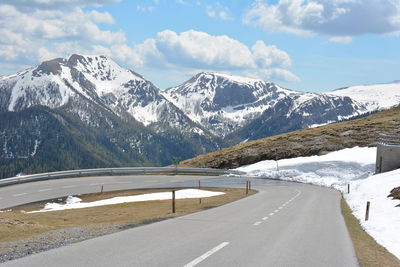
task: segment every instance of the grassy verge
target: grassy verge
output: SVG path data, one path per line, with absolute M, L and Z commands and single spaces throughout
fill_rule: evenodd
M 223 195 L 201 199 L 201 204 L 199 199 L 184 199 L 176 200 L 176 213 L 172 213 L 171 206 L 171 200 L 138 202 L 119 204 L 89 208 L 41 213 L 21 213 L 22 210 L 28 211 L 41 209 L 47 201 L 25 205 L 13 208 L 12 211 L 0 213 L 0 245 L 5 242 L 10 242 L 28 239 L 42 234 L 54 230 L 85 226 L 93 227 L 94 230 L 100 226 L 121 225 L 132 227 L 173 217 L 180 216 L 202 210 L 222 205 L 242 198 L 246 196 L 244 189 L 221 188 L 202 188 L 207 190 L 225 192 Z M 83 201 L 87 202 L 119 196 L 135 195 L 149 193 L 169 191 L 173 189 L 155 189 L 150 190 L 137 190 L 110 192 L 86 195 L 79 196 Z M 253 189 L 250 194 L 256 193 Z M 54 200 L 59 202 L 63 200 Z
M 351 210 L 345 200 L 342 198 L 341 202 L 341 206 L 342 212 L 344 218 L 350 235 L 353 242 L 356 253 L 360 266 L 365 267 L 374 266 L 395 266 L 400 267 L 400 260 L 393 255 L 385 248 L 380 245 L 369 235 L 362 229 L 357 218 L 353 215 Z

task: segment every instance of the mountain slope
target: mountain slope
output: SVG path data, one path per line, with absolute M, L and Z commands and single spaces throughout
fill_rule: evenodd
M 123 69 L 107 58 L 100 56 L 93 57 L 74 55 L 67 59 L 56 59 L 45 62 L 38 66 L 13 75 L 0 77 L 0 125 L 2 137 L 0 141 L 0 162 L 0 178 L 14 175 L 20 172 L 30 172 L 114 166 L 157 166 L 170 164 L 172 157 L 190 158 L 197 154 L 217 150 L 221 142 L 220 139 L 210 134 L 207 130 L 193 122 L 180 110 L 162 96 L 159 89 L 136 73 Z M 53 158 L 43 151 L 50 151 L 56 155 L 59 150 L 65 159 Z M 40 113 L 41 120 L 28 116 L 30 111 Z M 57 136 L 65 136 L 58 142 L 53 141 L 52 146 L 45 140 L 53 140 Z M 21 125 L 30 125 L 23 129 Z M 52 123 L 57 128 L 51 129 Z M 31 150 L 33 144 L 35 151 Z
M 93 127 L 82 122 L 78 116 L 61 109 L 51 109 L 41 106 L 36 106 L 16 112 L 6 112 L 0 113 L 0 178 L 10 177 L 20 173 L 33 173 L 62 170 L 107 167 L 138 166 L 162 166 L 171 164 L 173 157 L 189 158 L 200 153 L 207 152 L 206 148 L 213 145 L 209 140 L 197 135 L 188 136 L 178 131 L 169 130 L 168 135 L 161 135 L 135 121 L 123 121 L 117 117 L 109 114 L 103 121 L 99 120 L 99 127 Z M 107 122 L 112 122 L 113 127 L 109 127 Z
M 371 112 L 379 110 L 388 109 L 392 107 L 400 105 L 400 81 L 395 81 L 391 83 L 381 84 L 366 85 L 354 86 L 343 88 L 333 91 L 328 94 L 339 96 L 347 96 L 364 105 L 367 111 Z
M 81 107 L 89 102 L 97 105 L 123 119 L 131 117 L 146 126 L 150 126 L 159 131 L 163 131 L 166 126 L 179 129 L 184 132 L 206 134 L 201 126 L 195 124 L 180 110 L 164 98 L 159 89 L 139 75 L 118 65 L 110 59 L 104 56 L 89 56 L 73 55 L 68 59 L 59 58 L 44 62 L 39 66 L 8 76 L 0 77 L 0 111 L 19 111 L 37 105 L 41 105 L 53 108 L 59 108 L 71 103 L 69 112 L 77 114 L 85 123 L 96 126 L 93 122 L 95 114 L 90 114 L 89 110 L 83 111 Z
M 44 62 L 38 66 L 11 75 L 0 77 L 0 154 L 0 172 L 6 170 L 0 178 L 22 172 L 114 166 L 168 165 L 173 157 L 190 158 L 199 154 L 217 150 L 225 146 L 283 133 L 353 118 L 393 106 L 400 103 L 400 83 L 383 85 L 346 88 L 329 93 L 305 93 L 286 89 L 274 84 L 260 80 L 209 72 L 200 73 L 181 85 L 162 91 L 140 75 L 130 70 L 123 68 L 105 56 L 89 56 L 73 55 L 67 59 L 59 58 Z M 53 159 L 49 155 L 58 151 L 59 155 Z M 29 112 L 40 115 L 30 118 Z M 54 141 L 62 135 L 61 141 Z M 378 90 L 376 95 L 371 94 Z
M 193 167 L 224 168 L 234 168 L 264 160 L 275 160 L 280 159 L 323 154 L 330 151 L 334 151 L 355 146 L 375 146 L 380 138 L 380 134 L 400 135 L 400 108 L 392 108 L 392 109 L 367 116 L 367 117 L 350 121 L 331 124 L 309 129 L 305 129 L 261 139 L 234 146 L 211 153 L 200 155 L 192 159 L 186 160 L 181 163 L 182 166 Z
M 214 134 L 225 136 L 227 140 L 235 140 L 239 142 L 243 140 L 264 137 L 289 131 L 342 120 L 365 113 L 366 109 L 363 105 L 346 96 L 337 96 L 328 94 L 306 93 L 289 90 L 261 80 L 246 78 L 216 73 L 204 73 L 199 74 L 177 87 L 167 89 L 164 94 L 166 98 L 183 110 L 188 117 L 202 125 Z

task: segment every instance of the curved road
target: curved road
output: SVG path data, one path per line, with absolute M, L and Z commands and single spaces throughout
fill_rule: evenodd
M 216 208 L 132 229 L 66 246 L 1 264 L 1 266 L 358 266 L 353 247 L 340 212 L 340 194 L 334 190 L 308 185 L 278 181 L 254 179 L 251 185 L 260 192 L 247 198 Z M 91 177 L 54 180 L 24 184 L 0 188 L 0 209 L 34 201 L 81 193 L 98 192 L 103 184 L 106 191 L 131 188 L 144 188 L 170 186 L 197 186 L 197 180 L 201 178 L 203 186 L 244 186 L 246 178 L 197 177 L 193 176 L 112 176 L 110 177 Z

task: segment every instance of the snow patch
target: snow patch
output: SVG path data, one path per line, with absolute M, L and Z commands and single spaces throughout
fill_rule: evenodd
M 398 106 L 400 103 L 400 83 L 389 83 L 385 84 L 380 84 L 368 85 L 354 86 L 346 88 L 333 91 L 328 94 L 339 96 L 347 96 L 364 105 L 368 112 L 390 108 L 394 106 Z
M 27 212 L 28 213 L 34 213 L 64 210 L 86 208 L 125 203 L 133 202 L 137 202 L 157 200 L 165 200 L 172 199 L 172 192 L 161 192 L 159 193 L 154 193 L 131 196 L 116 197 L 92 202 L 80 202 L 82 201 L 79 197 L 69 196 L 64 204 L 54 203 L 47 203 L 44 208 L 45 209 L 35 211 Z M 199 198 L 203 198 L 216 196 L 226 194 L 222 192 L 217 192 L 204 190 L 194 189 L 183 189 L 175 191 L 175 198 L 178 199 Z

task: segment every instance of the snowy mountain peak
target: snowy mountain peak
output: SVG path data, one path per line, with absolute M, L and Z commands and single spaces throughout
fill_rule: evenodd
M 228 74 L 213 72 L 202 72 L 194 76 L 198 79 L 217 79 L 222 80 L 226 82 L 237 83 L 247 85 L 253 85 L 257 83 L 265 83 L 265 81 L 258 79 L 250 78 L 241 76 L 237 76 Z
M 396 106 L 400 105 L 400 85 L 397 81 L 392 83 L 379 84 L 365 85 L 353 86 L 332 91 L 328 94 L 339 96 L 347 96 L 361 104 L 370 112 L 386 109 Z
M 194 121 L 206 126 L 212 132 L 219 135 L 225 135 L 233 131 L 238 127 L 244 125 L 246 121 L 251 120 L 258 116 L 276 100 L 286 96 L 286 90 L 279 87 L 274 84 L 260 80 L 218 73 L 207 72 L 203 72 L 198 74 L 179 86 L 167 89 L 164 93 L 165 97 L 171 101 Z
M 73 54 L 68 60 L 69 67 L 74 67 L 80 71 L 86 74 L 90 75 L 99 81 L 105 81 L 128 80 L 144 80 L 144 78 L 130 70 L 123 68 L 111 59 L 103 55 L 86 56 Z

